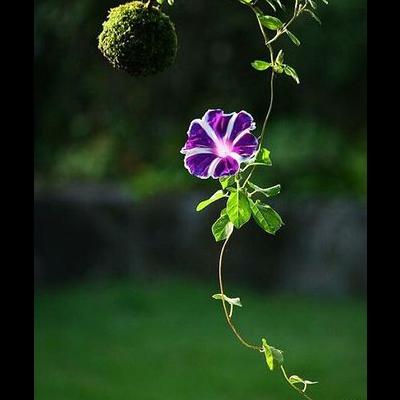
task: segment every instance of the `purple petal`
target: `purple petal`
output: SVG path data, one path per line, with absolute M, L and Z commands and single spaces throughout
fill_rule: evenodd
M 219 109 L 214 109 L 216 110 L 211 110 L 207 111 L 203 118 L 203 120 L 209 124 L 212 129 L 216 134 L 218 138 L 223 138 L 226 133 L 227 128 L 230 120 L 234 115 L 235 113 L 228 114 L 224 114 L 223 110 Z
M 207 153 L 200 153 L 202 154 L 189 155 L 185 156 L 184 162 L 185 166 L 191 174 L 197 177 L 204 179 L 208 178 L 210 175 L 210 167 L 214 160 L 216 164 L 218 158 L 215 154 Z
M 242 134 L 237 136 L 233 143 L 232 151 L 238 154 L 243 158 L 248 158 L 252 157 L 255 153 L 257 149 L 258 145 L 258 141 L 255 136 L 248 132 L 243 132 Z
M 209 148 L 215 146 L 214 142 L 206 132 L 200 124 L 199 120 L 194 120 L 191 124 L 188 131 L 188 139 L 185 144 L 184 148 L 182 150 L 192 149 L 193 148 L 200 147 Z
M 241 111 L 236 115 L 235 120 L 231 132 L 228 132 L 228 136 L 227 139 L 231 140 L 235 140 L 237 136 L 241 133 L 246 130 L 252 130 L 255 128 L 255 124 L 253 121 L 253 117 L 248 113 L 244 111 Z
M 226 114 L 220 109 L 213 109 L 207 111 L 201 119 L 197 119 L 192 122 L 189 128 L 187 141 L 181 151 L 185 156 L 185 166 L 191 174 L 203 179 L 209 178 L 210 176 L 216 179 L 223 176 L 229 176 L 234 175 L 239 171 L 241 162 L 245 161 L 256 153 L 258 145 L 258 141 L 255 136 L 249 132 L 255 128 L 252 116 L 248 113 L 244 111 L 237 113 Z
M 239 163 L 233 158 L 229 156 L 226 157 L 221 159 L 220 160 L 216 166 L 212 176 L 215 179 L 225 176 L 229 176 L 234 175 L 239 171 Z

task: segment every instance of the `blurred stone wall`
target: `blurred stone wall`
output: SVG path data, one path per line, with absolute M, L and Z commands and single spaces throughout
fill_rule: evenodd
M 211 225 L 218 215 L 220 207 L 214 205 L 198 214 L 194 209 L 198 201 L 206 198 L 209 194 L 200 192 L 175 195 L 164 195 L 138 203 L 112 186 L 86 186 L 72 185 L 54 192 L 35 192 L 34 214 L 35 218 L 35 279 L 37 285 L 57 284 L 66 282 L 114 277 L 156 277 L 174 274 L 182 274 L 215 280 L 219 245 L 215 243 L 210 231 Z M 320 294 L 343 295 L 364 295 L 366 291 L 366 205 L 357 201 L 347 199 L 286 201 L 279 197 L 272 205 L 282 214 L 285 224 L 275 237 L 263 233 L 256 224 L 250 223 L 234 234 L 227 250 L 225 272 L 227 279 L 269 291 L 278 290 Z

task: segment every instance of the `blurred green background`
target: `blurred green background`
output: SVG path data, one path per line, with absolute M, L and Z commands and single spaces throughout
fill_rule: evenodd
M 181 149 L 190 121 L 211 108 L 221 108 L 228 112 L 244 109 L 253 115 L 260 129 L 268 102 L 267 76 L 252 69 L 249 63 L 266 55 L 255 18 L 238 0 L 178 0 L 167 11 L 177 27 L 179 46 L 176 64 L 162 74 L 137 80 L 112 68 L 97 50 L 97 37 L 109 8 L 121 3 L 115 0 L 35 0 L 35 179 L 35 399 L 40 400 L 105 400 L 218 399 L 287 400 L 299 398 L 276 373 L 269 373 L 261 356 L 241 348 L 228 330 L 218 303 L 209 297 L 216 291 L 215 272 L 218 249 L 208 231 L 218 209 L 195 215 L 195 202 L 215 189 L 215 182 L 195 179 L 184 170 Z M 299 86 L 283 75 L 277 80 L 275 102 L 265 143 L 270 150 L 274 166 L 256 177 L 260 185 L 282 183 L 283 193 L 274 203 L 287 223 L 278 238 L 265 237 L 257 228 L 248 227 L 236 241 L 227 265 L 227 283 L 234 296 L 240 296 L 245 307 L 237 313 L 238 323 L 245 335 L 256 342 L 264 335 L 275 346 L 285 351 L 288 372 L 321 382 L 309 390 L 315 400 L 366 400 L 366 338 L 364 237 L 366 212 L 366 0 L 332 1 L 318 10 L 323 26 L 304 15 L 292 30 L 303 44 L 298 48 L 285 38 L 281 43 L 287 62 L 295 68 L 302 82 Z
M 294 400 L 302 398 L 288 386 L 279 372 L 269 372 L 263 355 L 242 348 L 227 327 L 219 304 L 206 295 L 215 291 L 215 287 L 187 280 L 169 280 L 138 285 L 128 281 L 86 285 L 39 296 L 36 305 L 35 363 L 36 377 L 35 398 L 42 400 L 170 399 L 175 400 L 191 399 L 274 400 Z M 357 400 L 366 399 L 366 343 L 364 306 L 360 300 L 335 300 L 285 295 L 265 297 L 236 286 L 231 289 L 242 296 L 244 308 L 237 311 L 237 322 L 248 339 L 257 343 L 266 334 L 271 343 L 284 350 L 287 372 L 320 382 L 310 388 L 311 398 L 329 400 L 348 399 Z
M 227 112 L 244 109 L 253 114 L 260 128 L 265 114 L 268 100 L 267 76 L 251 69 L 250 61 L 266 57 L 258 26 L 253 16 L 238 0 L 211 1 L 179 1 L 167 11 L 175 23 L 179 38 L 179 51 L 175 66 L 161 74 L 143 79 L 135 79 L 112 68 L 97 50 L 97 38 L 108 9 L 120 2 L 107 0 L 93 1 L 36 0 L 35 13 L 35 98 L 36 102 L 35 175 L 37 185 L 49 185 L 72 180 L 89 181 L 118 180 L 138 196 L 169 190 L 186 189 L 199 185 L 182 167 L 182 157 L 179 153 L 191 120 L 202 115 L 209 108 L 222 108 Z M 274 178 L 282 184 L 289 195 L 307 194 L 364 196 L 366 189 L 366 31 L 366 2 L 362 0 L 333 1 L 329 6 L 321 6 L 319 12 L 323 23 L 322 27 L 306 15 L 298 21 L 293 29 L 304 45 L 297 48 L 286 38 L 281 42 L 288 62 L 295 67 L 302 81 L 300 87 L 284 75 L 277 80 L 276 99 L 266 142 L 272 153 L 274 164 Z

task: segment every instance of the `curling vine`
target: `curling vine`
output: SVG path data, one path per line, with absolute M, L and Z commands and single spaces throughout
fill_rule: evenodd
M 300 40 L 292 31 L 292 27 L 299 16 L 308 15 L 319 23 L 322 23 L 316 14 L 317 0 L 234 0 L 239 2 L 254 15 L 262 37 L 266 52 L 265 59 L 252 61 L 251 65 L 254 69 L 267 75 L 269 92 L 266 115 L 262 125 L 260 134 L 256 136 L 252 133 L 257 128 L 253 118 L 247 111 L 226 113 L 221 109 L 210 109 L 200 118 L 194 119 L 189 126 L 186 143 L 180 152 L 184 154 L 184 164 L 190 174 L 202 179 L 212 178 L 218 180 L 221 186 L 210 198 L 199 203 L 196 210 L 200 211 L 215 202 L 223 199 L 227 203 L 212 226 L 212 232 L 217 242 L 223 242 L 220 253 L 218 267 L 219 292 L 211 297 L 222 302 L 222 308 L 227 324 L 240 343 L 247 348 L 262 354 L 270 371 L 279 369 L 290 386 L 304 397 L 311 400 L 306 391 L 309 385 L 318 383 L 293 375 L 288 376 L 284 367 L 283 352 L 269 344 L 265 338 L 261 338 L 260 343 L 251 343 L 244 338 L 235 325 L 233 316 L 235 307 L 243 307 L 240 298 L 228 297 L 223 282 L 223 261 L 225 250 L 234 231 L 239 229 L 252 219 L 267 233 L 274 235 L 284 225 L 280 215 L 266 202 L 270 198 L 279 194 L 281 188 L 279 184 L 266 188 L 261 188 L 252 181 L 254 171 L 258 168 L 272 166 L 270 151 L 263 145 L 274 102 L 274 82 L 280 76 L 289 76 L 299 85 L 300 80 L 295 69 L 287 63 L 282 49 L 277 50 L 276 46 L 281 36 L 288 36 L 295 46 L 300 46 Z M 175 59 L 177 47 L 177 38 L 174 25 L 160 9 L 166 4 L 173 6 L 175 0 L 149 0 L 130 2 L 111 9 L 108 18 L 103 24 L 103 29 L 99 36 L 99 48 L 108 61 L 116 68 L 127 72 L 133 76 L 143 76 L 157 73 L 172 65 Z M 277 17 L 278 12 L 287 16 L 285 22 Z M 327 4 L 327 0 L 318 0 Z
M 223 262 L 225 250 L 234 231 L 239 229 L 253 218 L 258 225 L 266 232 L 273 235 L 283 226 L 283 221 L 277 212 L 264 201 L 280 193 L 280 185 L 265 188 L 261 188 L 251 181 L 254 171 L 259 167 L 267 167 L 272 165 L 269 150 L 263 144 L 274 101 L 274 80 L 281 75 L 286 75 L 299 84 L 300 80 L 295 69 L 285 62 L 283 50 L 273 48 L 282 36 L 287 35 L 295 46 L 300 46 L 300 41 L 291 30 L 294 23 L 301 15 L 307 14 L 321 23 L 315 12 L 317 5 L 314 0 L 293 0 L 291 11 L 279 0 L 238 0 L 254 14 L 266 48 L 267 59 L 254 61 L 250 64 L 255 70 L 269 74 L 269 98 L 266 115 L 258 138 L 251 133 L 256 127 L 251 115 L 244 111 L 227 114 L 219 109 L 208 110 L 202 118 L 193 120 L 188 131 L 188 138 L 181 152 L 185 155 L 185 166 L 191 174 L 203 179 L 211 177 L 220 181 L 221 189 L 214 193 L 210 198 L 199 203 L 196 210 L 200 211 L 212 203 L 222 199 L 226 199 L 226 206 L 222 210 L 220 216 L 211 227 L 216 242 L 223 241 L 219 257 L 218 270 L 219 292 L 211 297 L 222 302 L 222 308 L 228 325 L 240 343 L 247 348 L 263 354 L 269 370 L 279 369 L 290 386 L 307 399 L 311 399 L 306 392 L 308 386 L 318 383 L 293 375 L 288 376 L 284 367 L 283 351 L 274 347 L 263 337 L 259 343 L 250 343 L 239 331 L 235 325 L 233 315 L 235 307 L 243 307 L 239 297 L 227 297 L 223 281 Z M 275 13 L 279 7 L 291 15 L 285 22 L 275 16 L 266 14 L 261 6 L 267 6 Z

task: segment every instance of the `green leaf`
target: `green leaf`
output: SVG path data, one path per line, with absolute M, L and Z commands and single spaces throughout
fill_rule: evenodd
M 296 72 L 293 67 L 289 66 L 290 65 L 286 65 L 285 64 L 284 69 L 285 74 L 293 78 L 296 82 L 298 85 L 300 82 L 300 81 Z
M 258 16 L 258 18 L 261 24 L 265 27 L 271 30 L 277 30 L 283 26 L 283 22 L 279 19 L 275 17 L 266 15 L 260 15 L 262 16 Z
M 293 375 L 289 377 L 289 382 L 293 384 L 299 383 L 303 383 L 304 381 L 303 379 L 296 375 Z
M 240 298 L 230 298 L 225 295 L 219 294 L 215 294 L 211 297 L 218 300 L 222 300 L 222 296 L 223 297 L 225 301 L 234 306 L 242 307 L 241 301 Z
M 275 60 L 273 68 L 276 73 L 282 73 L 284 65 L 283 64 L 284 58 L 284 54 L 283 50 L 280 50 Z
M 288 378 L 290 383 L 292 384 L 296 384 L 300 383 L 304 385 L 303 389 L 301 390 L 304 392 L 306 391 L 307 385 L 316 384 L 319 382 L 308 381 L 310 380 L 305 380 L 302 378 L 296 375 L 293 375 Z
M 300 41 L 293 33 L 288 30 L 286 30 L 287 35 L 288 35 L 291 40 L 295 45 L 300 46 L 301 42 Z
M 279 184 L 276 185 L 268 188 L 267 188 L 263 190 L 263 194 L 267 195 L 265 196 L 268 197 L 272 197 L 276 196 L 280 193 L 281 189 L 281 185 Z
M 235 180 L 234 176 L 228 176 L 230 177 L 225 177 L 219 178 L 219 181 L 222 187 L 222 189 L 226 189 L 228 186 L 232 185 L 235 181 Z
M 251 182 L 248 182 L 248 185 L 257 192 L 259 192 L 263 194 L 267 197 L 273 197 L 279 194 L 281 189 L 281 185 L 280 184 L 267 188 L 261 188 Z
M 168 4 L 171 6 L 175 5 L 174 4 L 174 0 L 167 0 Z
M 226 208 L 229 219 L 238 230 L 240 228 L 251 219 L 251 211 L 248 197 L 244 194 L 242 190 L 237 190 L 232 192 L 229 197 L 227 203 L 227 208 Z
M 284 53 L 282 49 L 278 52 L 278 54 L 275 61 L 278 65 L 283 63 L 284 59 Z
M 246 4 L 247 5 L 251 4 L 253 0 L 239 0 L 242 4 Z
M 282 351 L 271 346 L 270 347 L 271 351 L 273 356 L 273 358 L 278 365 L 283 365 L 284 361 L 283 353 Z
M 164 3 L 164 0 L 157 0 L 157 3 L 161 5 Z
M 270 347 L 267 342 L 265 338 L 262 338 L 262 347 L 264 351 L 265 359 L 266 357 L 266 362 L 270 370 L 272 371 L 274 367 L 274 360 L 272 352 Z
M 196 210 L 196 211 L 200 211 L 202 210 L 212 203 L 226 196 L 223 191 L 224 190 L 219 190 L 213 194 L 209 199 L 202 201 L 197 205 Z
M 255 203 L 250 198 L 249 200 L 250 206 L 253 217 L 257 224 L 265 231 L 270 234 L 274 234 L 280 229 L 283 224 L 282 220 L 278 213 L 269 206 L 261 203 L 260 203 L 258 199 Z
M 281 350 L 277 349 L 272 346 L 268 345 L 268 344 L 265 338 L 262 338 L 262 346 L 263 350 L 266 360 L 268 366 L 271 371 L 275 368 L 274 367 L 283 365 L 284 361 L 283 353 Z
M 232 234 L 233 230 L 233 225 L 230 221 L 228 216 L 226 213 L 226 209 L 221 210 L 221 216 L 216 220 L 212 226 L 212 232 L 216 241 L 221 241 L 226 239 Z
M 269 150 L 265 148 L 261 148 L 257 155 L 256 159 L 255 160 L 256 163 L 262 163 L 266 165 L 271 166 L 272 164 L 272 162 L 270 158 L 270 152 Z
M 321 25 L 322 25 L 322 23 L 320 19 L 313 11 L 308 9 L 305 9 L 302 11 L 306 12 L 311 15 L 311 17 L 315 20 Z
M 263 71 L 267 69 L 272 66 L 272 64 L 268 62 L 261 60 L 256 60 L 251 63 L 251 64 L 253 68 L 259 71 Z

